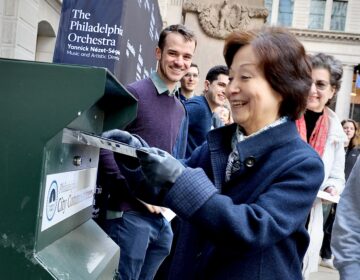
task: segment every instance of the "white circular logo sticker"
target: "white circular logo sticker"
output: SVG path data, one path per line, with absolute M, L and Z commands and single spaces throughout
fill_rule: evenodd
M 56 181 L 53 181 L 50 186 L 48 193 L 46 203 L 47 201 L 46 208 L 46 213 L 48 221 L 51 221 L 55 215 L 58 198 L 58 186 Z

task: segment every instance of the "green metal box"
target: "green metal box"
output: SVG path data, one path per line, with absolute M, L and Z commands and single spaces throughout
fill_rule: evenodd
M 2 152 L 0 159 L 0 242 L 0 279 L 112 279 L 116 273 L 120 253 L 119 248 L 99 227 L 92 219 L 93 196 L 95 189 L 99 152 L 98 147 L 62 143 L 63 128 L 69 128 L 99 135 L 105 130 L 124 127 L 135 118 L 137 109 L 137 100 L 104 68 L 63 65 L 12 60 L 0 59 L 0 114 L 1 130 L 0 145 Z

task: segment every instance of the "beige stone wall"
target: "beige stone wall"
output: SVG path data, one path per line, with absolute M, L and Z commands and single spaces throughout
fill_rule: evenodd
M 0 19 L 1 25 L 0 55 L 2 57 L 13 57 L 14 53 L 16 33 L 17 32 L 16 28 L 18 7 L 18 0 L 4 0 L 0 2 L 1 10 L 1 15 Z
M 39 7 L 39 2 L 32 0 L 20 0 L 19 3 L 18 12 L 16 24 L 16 29 L 15 48 L 14 57 L 16 58 L 28 60 L 34 60 L 35 56 L 36 45 L 37 29 L 37 17 L 32 16 L 37 14 Z
M 0 0 L 0 56 L 2 57 L 29 60 L 34 60 L 51 61 L 55 43 L 55 39 L 58 27 L 61 9 L 61 2 L 58 0 Z M 41 23 L 41 29 L 39 34 L 39 23 Z
M 360 1 L 358 0 L 349 0 L 348 3 L 347 15 L 347 19 L 345 27 L 345 31 L 347 32 L 354 33 L 360 33 Z
M 196 63 L 199 67 L 200 74 L 199 77 L 199 83 L 195 91 L 197 95 L 201 95 L 204 85 L 205 77 L 209 69 L 213 66 L 221 64 L 226 64 L 222 55 L 222 51 L 224 43 L 223 40 L 212 38 L 207 35 L 203 32 L 198 20 L 198 16 L 194 13 L 187 13 L 185 19 L 185 23 L 190 29 L 194 30 L 198 40 L 197 45 L 196 51 L 192 62 Z

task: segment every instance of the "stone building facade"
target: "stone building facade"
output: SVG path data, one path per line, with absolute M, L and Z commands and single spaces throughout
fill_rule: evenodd
M 359 70 L 360 56 L 360 0 L 261 0 L 257 1 L 243 0 L 204 0 L 200 1 L 190 0 L 158 0 L 164 24 L 183 23 L 194 29 L 199 39 L 199 44 L 194 59 L 200 66 L 200 77 L 202 82 L 207 71 L 212 65 L 225 63 L 222 57 L 223 38 L 233 29 L 246 28 L 262 25 L 266 20 L 266 24 L 287 26 L 302 42 L 309 53 L 324 52 L 333 55 L 343 63 L 344 73 L 342 87 L 337 97 L 336 111 L 340 118 L 352 117 L 360 122 L 360 90 L 354 87 L 355 77 L 354 68 Z M 62 0 L 0 0 L 0 57 L 51 62 L 58 28 Z M 201 91 L 202 83 L 199 88 Z
M 0 0 L 0 56 L 2 57 L 28 60 L 51 61 L 55 45 L 56 35 L 58 29 L 59 19 L 61 11 L 61 0 Z
M 286 26 L 295 34 L 304 45 L 307 51 L 311 54 L 323 52 L 334 56 L 342 62 L 344 72 L 342 86 L 337 96 L 335 109 L 340 119 L 351 117 L 360 122 L 360 89 L 355 87 L 356 69 L 360 71 L 360 1 L 356 0 L 263 0 L 259 5 L 256 1 L 216 0 L 205 0 L 198 4 L 196 10 L 192 7 L 201 1 L 187 0 L 159 0 L 163 8 L 162 12 L 164 16 L 165 24 L 171 24 L 179 22 L 179 15 L 181 15 L 180 21 L 190 26 L 198 31 L 200 25 L 202 30 L 198 36 L 205 46 L 197 49 L 194 59 L 200 66 L 202 80 L 208 68 L 215 64 L 224 63 L 218 46 L 214 53 L 215 45 L 221 45 L 218 41 L 216 35 L 210 34 L 202 24 L 202 14 L 212 6 L 217 8 L 220 15 L 225 3 L 233 9 L 238 9 L 237 5 L 242 6 L 242 10 L 260 8 L 257 13 L 252 10 L 249 14 L 257 14 L 262 18 L 261 6 L 266 7 L 268 11 L 268 15 L 264 17 L 265 24 Z M 246 20 L 250 21 L 248 27 L 256 25 L 255 21 L 260 19 L 252 17 Z M 228 14 L 234 14 L 234 10 Z

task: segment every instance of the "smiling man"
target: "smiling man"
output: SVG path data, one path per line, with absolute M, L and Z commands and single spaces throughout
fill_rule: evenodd
M 136 163 L 126 156 L 119 156 L 119 162 L 115 162 L 114 153 L 102 149 L 100 156 L 98 182 L 108 189 L 109 193 L 105 220 L 100 223 L 108 234 L 120 247 L 120 260 L 119 267 L 120 279 L 153 279 L 158 268 L 170 251 L 173 235 L 169 222 L 161 214 L 164 208 L 144 203 L 137 199 L 129 189 L 138 186 L 144 189 L 144 183 L 141 177 L 131 178 L 131 171 L 136 169 Z M 196 45 L 196 39 L 193 33 L 182 25 L 172 25 L 161 31 L 155 54 L 158 64 L 157 71 L 152 73 L 149 77 L 126 86 L 128 90 L 138 99 L 138 110 L 136 119 L 127 126 L 126 130 L 141 137 L 148 145 L 165 150 L 177 158 L 184 158 L 187 140 L 187 120 L 184 106 L 181 101 L 177 98 L 178 90 L 177 84 L 187 72 L 191 64 Z M 105 137 L 124 142 L 127 134 L 123 131 L 109 132 Z M 134 141 L 134 147 L 138 141 Z
M 213 128 L 217 128 L 213 126 L 214 111 L 218 106 L 223 106 L 226 100 L 225 93 L 226 86 L 229 82 L 229 71 L 227 67 L 222 65 L 218 65 L 213 67 L 208 71 L 204 85 L 204 96 L 196 96 L 188 100 L 185 104 L 189 117 L 189 125 L 187 146 L 186 153 L 186 157 L 189 157 L 196 147 L 200 146 L 206 139 L 206 134 Z

